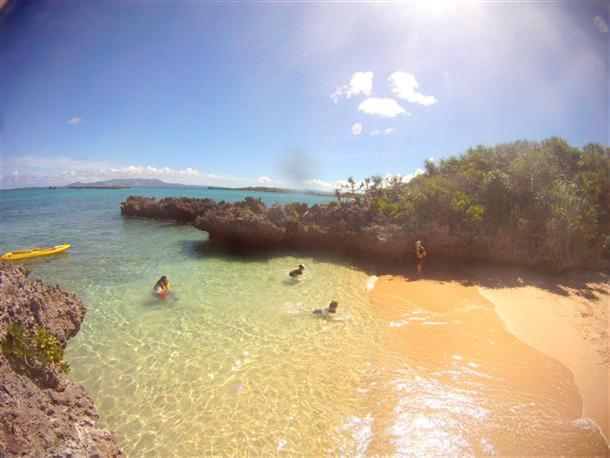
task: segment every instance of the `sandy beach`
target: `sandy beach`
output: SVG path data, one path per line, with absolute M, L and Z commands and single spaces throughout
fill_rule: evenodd
M 607 437 L 610 429 L 608 413 L 610 409 L 608 339 L 608 308 L 610 293 L 607 282 L 601 281 L 597 275 L 580 274 L 580 279 L 585 288 L 565 286 L 550 290 L 554 279 L 530 273 L 540 286 L 527 285 L 526 279 L 523 286 L 504 288 L 480 287 L 480 293 L 494 304 L 508 331 L 524 342 L 561 362 L 571 370 L 583 400 L 583 418 L 589 418 L 595 421 Z M 575 280 L 579 274 L 570 274 L 566 280 Z
M 564 454 L 608 454 L 608 448 L 599 430 L 608 435 L 608 296 L 607 277 L 596 273 L 549 277 L 538 274 L 480 267 L 463 272 L 458 282 L 443 275 L 414 276 L 380 276 L 370 292 L 371 303 L 388 321 L 387 337 L 390 356 L 387 361 L 396 361 L 407 356 L 411 365 L 434 380 L 442 372 L 451 374 L 450 365 L 469 367 L 473 372 L 454 370 L 454 377 L 442 380 L 445 392 L 457 392 L 468 382 L 480 384 L 485 401 L 494 400 L 486 413 L 490 425 L 488 431 L 480 430 L 480 439 L 467 438 L 470 443 L 482 442 L 481 453 L 518 451 L 525 454 L 542 452 Z M 505 434 L 502 427 L 512 431 L 531 427 L 537 430 L 529 445 Z M 518 404 L 519 414 L 513 417 L 506 415 L 506 410 L 515 408 L 515 393 L 521 393 L 529 402 Z M 461 433 L 455 425 L 435 423 L 434 427 L 454 436 Z M 387 426 L 396 429 L 397 418 L 387 419 Z M 463 409 L 463 404 L 455 403 L 448 411 Z M 504 387 L 494 386 L 493 379 L 501 380 Z M 547 447 L 554 442 L 561 444 L 552 450 Z M 447 449 L 447 454 L 457 450 Z

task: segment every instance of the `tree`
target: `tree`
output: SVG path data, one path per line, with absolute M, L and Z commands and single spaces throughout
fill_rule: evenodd
M 336 197 L 338 202 L 340 203 L 341 201 L 341 193 L 340 189 L 336 188 L 334 191 Z

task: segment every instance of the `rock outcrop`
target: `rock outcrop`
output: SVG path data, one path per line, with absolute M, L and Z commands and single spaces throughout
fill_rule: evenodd
M 389 219 L 354 201 L 309 206 L 303 203 L 279 204 L 268 207 L 261 200 L 248 197 L 243 201 L 232 203 L 221 202 L 217 203 L 210 199 L 176 198 L 155 199 L 131 195 L 121 206 L 123 216 L 154 218 L 187 223 L 209 233 L 211 241 L 248 251 L 301 250 L 311 253 L 322 252 L 338 254 L 369 263 L 389 265 L 414 262 L 414 240 L 423 240 L 429 255 L 428 259 L 454 262 L 491 261 L 525 266 L 555 272 L 576 268 L 597 269 L 610 269 L 610 262 L 593 250 L 585 252 L 569 251 L 546 240 L 538 240 L 512 234 L 473 234 L 451 231 L 449 227 L 422 223 L 411 229 L 392 223 Z
M 28 360 L 26 370 L 17 366 L 3 345 L 3 350 L 0 354 L 0 456 L 123 456 L 112 433 L 95 426 L 98 417 L 93 400 L 83 387 L 67 381 L 58 368 L 41 364 L 34 359 Z M 36 329 L 46 329 L 54 338 L 59 348 L 63 349 L 69 339 L 78 333 L 87 309 L 86 305 L 75 295 L 63 291 L 57 286 L 46 286 L 40 280 L 27 278 L 30 272 L 27 267 L 0 262 L 0 341 L 4 344 L 9 340 L 10 326 L 17 326 L 28 336 L 32 336 Z

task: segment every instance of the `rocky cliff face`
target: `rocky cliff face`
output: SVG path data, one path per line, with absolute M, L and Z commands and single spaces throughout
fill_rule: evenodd
M 57 367 L 42 365 L 34 358 L 29 358 L 24 367 L 19 367 L 3 347 L 0 357 L 0 456 L 122 456 L 112 433 L 98 428 L 95 424 L 98 418 L 92 397 L 82 387 L 66 380 Z M 39 280 L 28 279 L 29 268 L 0 261 L 0 342 L 8 342 L 11 326 L 18 326 L 26 336 L 32 336 L 36 329 L 46 329 L 56 340 L 58 347 L 63 349 L 69 339 L 78 333 L 86 312 L 86 306 L 77 296 L 63 291 L 57 286 L 46 286 Z
M 414 262 L 414 240 L 423 240 L 429 255 L 428 259 L 460 262 L 469 261 L 493 261 L 521 265 L 551 271 L 559 271 L 575 268 L 610 269 L 609 261 L 602 259 L 594 252 L 572 252 L 553 245 L 551 241 L 522 239 L 508 234 L 479 234 L 451 233 L 448 227 L 423 223 L 415 230 L 407 230 L 355 202 L 315 205 L 297 203 L 268 207 L 258 199 L 249 198 L 237 203 L 215 202 L 211 199 L 167 198 L 158 201 L 154 198 L 131 196 L 122 204 L 121 211 L 124 216 L 144 217 L 171 220 L 190 224 L 209 233 L 211 240 L 250 251 L 262 250 L 266 251 L 288 249 L 335 253 L 371 263 L 388 265 Z

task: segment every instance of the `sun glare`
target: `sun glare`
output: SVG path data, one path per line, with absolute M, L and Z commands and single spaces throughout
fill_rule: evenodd
M 420 0 L 416 2 L 418 8 L 421 12 L 426 13 L 430 15 L 438 15 L 445 14 L 453 8 L 457 3 L 455 0 Z

